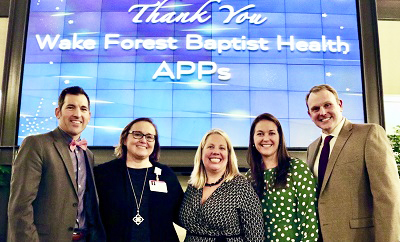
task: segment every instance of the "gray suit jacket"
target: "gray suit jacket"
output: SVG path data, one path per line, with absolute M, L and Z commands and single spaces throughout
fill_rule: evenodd
M 8 214 L 9 218 L 8 235 L 8 241 L 71 241 L 76 218 L 78 201 L 74 170 L 67 144 L 60 130 L 57 127 L 54 131 L 44 134 L 32 136 L 25 138 L 13 163 Z M 84 198 L 87 225 L 89 229 L 89 241 L 103 241 L 105 237 L 104 230 L 101 224 L 98 209 L 98 202 L 93 177 L 94 156 L 90 151 L 86 149 L 87 183 Z
M 384 130 L 381 126 L 374 124 L 353 124 L 347 120 L 339 134 L 330 156 L 320 194 L 318 203 L 319 219 L 324 242 L 335 241 L 370 241 L 393 242 L 400 241 L 400 183 L 396 165 L 391 148 Z M 322 139 L 318 138 L 308 147 L 307 158 L 308 165 L 312 168 Z

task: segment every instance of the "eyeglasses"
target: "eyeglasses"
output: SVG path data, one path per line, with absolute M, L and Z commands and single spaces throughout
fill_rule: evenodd
M 142 137 L 146 137 L 144 138 L 149 142 L 153 142 L 155 139 L 156 135 L 150 134 L 143 134 L 142 132 L 138 131 L 129 131 L 128 133 L 133 135 L 133 138 L 136 139 L 142 139 Z

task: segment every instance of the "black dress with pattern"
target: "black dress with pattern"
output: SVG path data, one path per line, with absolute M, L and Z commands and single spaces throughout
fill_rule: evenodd
M 201 201 L 203 189 L 196 189 L 190 184 L 185 193 L 184 199 L 180 210 L 179 219 L 181 224 L 187 231 L 187 235 L 185 241 L 193 242 L 198 241 L 215 241 L 224 237 L 228 241 L 264 241 L 264 231 L 262 210 L 260 202 L 255 192 L 248 181 L 242 176 L 238 175 L 230 181 L 224 181 L 202 205 Z

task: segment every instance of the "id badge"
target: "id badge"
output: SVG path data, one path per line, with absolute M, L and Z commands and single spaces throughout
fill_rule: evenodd
M 162 181 L 151 180 L 149 181 L 150 189 L 151 191 L 158 192 L 168 193 L 167 186 L 166 182 Z

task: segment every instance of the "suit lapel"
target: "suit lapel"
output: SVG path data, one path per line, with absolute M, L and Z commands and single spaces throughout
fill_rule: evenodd
M 309 146 L 307 160 L 308 165 L 311 171 L 313 172 L 314 169 L 313 168 L 315 163 L 316 157 L 318 153 L 321 142 L 321 137 L 316 140 Z
M 93 179 L 92 179 L 94 176 L 93 172 L 94 160 L 93 154 L 88 150 L 84 151 L 82 152 L 84 152 L 85 160 L 87 160 L 87 164 L 86 162 L 87 168 L 87 173 L 90 173 L 91 176 L 86 178 L 89 179 L 91 183 Z
M 321 193 L 323 192 L 329 178 L 338 159 L 339 155 L 346 143 L 348 139 L 352 133 L 352 123 L 347 120 L 346 120 L 341 131 L 340 132 L 334 146 L 330 156 L 329 159 L 325 173 L 323 183 L 321 187 Z
M 94 162 L 94 156 L 92 152 L 88 150 L 84 151 L 85 156 L 88 160 L 91 170 L 93 170 Z
M 86 179 L 87 184 L 91 184 L 90 185 L 86 187 L 92 188 L 94 191 L 97 202 L 97 204 L 99 200 L 98 196 L 97 189 L 94 182 L 94 174 L 93 170 L 94 166 L 94 156 L 92 152 L 87 149 L 84 153 L 85 157 L 86 165 L 87 176 Z
M 78 197 L 77 190 L 76 179 L 71 157 L 68 151 L 68 147 L 66 143 L 64 138 L 58 129 L 53 130 L 54 140 L 54 145 L 59 154 L 60 155 L 68 174 L 72 185 L 73 185 L 75 193 Z

